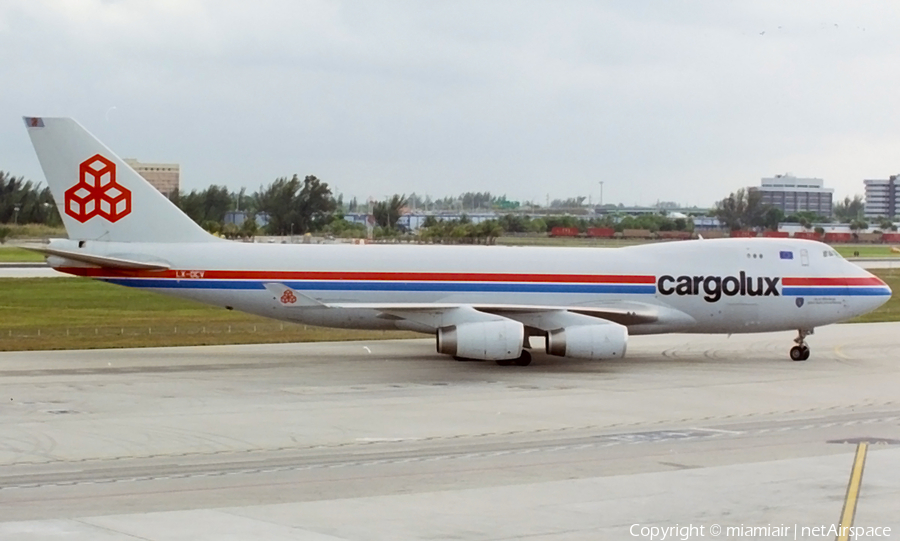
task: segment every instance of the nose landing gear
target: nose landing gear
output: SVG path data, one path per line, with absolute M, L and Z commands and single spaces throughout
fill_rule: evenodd
M 790 353 L 791 360 L 796 361 L 804 361 L 808 359 L 810 355 L 810 349 L 804 340 L 806 336 L 813 334 L 814 330 L 812 329 L 807 330 L 803 329 L 798 329 L 798 337 L 793 340 L 797 345 L 791 348 Z

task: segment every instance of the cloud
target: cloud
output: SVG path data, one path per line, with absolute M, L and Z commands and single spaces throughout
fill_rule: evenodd
M 605 201 L 650 203 L 659 199 L 706 206 L 737 188 L 788 169 L 797 175 L 822 177 L 841 194 L 862 192 L 861 178 L 896 173 L 894 127 L 899 119 L 892 91 L 900 81 L 898 36 L 891 25 L 899 9 L 882 3 L 766 2 L 738 5 L 709 1 L 686 4 L 566 2 L 467 3 L 355 2 L 69 1 L 11 0 L 0 7 L 0 61 L 8 82 L 0 91 L 0 111 L 8 127 L 0 132 L 0 168 L 35 178 L 42 178 L 17 117 L 24 114 L 73 115 L 121 155 L 182 164 L 187 189 L 216 183 L 253 188 L 278 176 L 314 173 L 349 194 L 365 197 L 412 191 L 441 195 L 483 189 L 528 200 L 596 193 L 603 179 Z

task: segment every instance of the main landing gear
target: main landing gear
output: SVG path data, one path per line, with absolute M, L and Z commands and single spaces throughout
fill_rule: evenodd
M 495 361 L 498 366 L 527 366 L 531 363 L 532 359 L 530 352 L 523 350 L 520 356 L 514 359 L 500 360 Z M 457 361 L 462 362 L 482 362 L 482 359 L 473 359 L 457 356 L 452 357 Z
M 808 359 L 810 355 L 810 349 L 805 342 L 805 337 L 814 333 L 812 329 L 808 330 L 800 329 L 798 331 L 798 337 L 793 340 L 797 345 L 791 348 L 790 355 L 791 360 L 796 361 L 804 361 Z
M 496 361 L 496 364 L 500 366 L 527 366 L 531 363 L 532 359 L 531 353 L 523 349 L 520 356 L 517 359 L 501 360 Z

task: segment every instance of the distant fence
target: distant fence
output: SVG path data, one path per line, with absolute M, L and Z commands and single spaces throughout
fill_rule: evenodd
M 878 243 L 893 244 L 900 243 L 900 233 L 867 233 L 833 232 L 818 233 L 809 231 L 794 232 L 770 231 L 737 230 L 728 232 L 719 230 L 703 231 L 652 231 L 644 229 L 628 229 L 618 232 L 611 228 L 587 228 L 584 232 L 576 227 L 553 227 L 548 235 L 553 238 L 639 239 L 680 240 L 695 239 L 701 236 L 706 239 L 727 237 L 736 238 L 753 238 L 757 237 L 774 238 L 791 238 L 821 241 L 831 244 L 850 243 Z

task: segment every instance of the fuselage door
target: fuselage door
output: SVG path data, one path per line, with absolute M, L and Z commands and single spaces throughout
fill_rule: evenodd
M 801 265 L 805 267 L 809 266 L 809 260 L 808 251 L 805 249 L 801 249 L 800 252 Z

